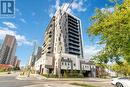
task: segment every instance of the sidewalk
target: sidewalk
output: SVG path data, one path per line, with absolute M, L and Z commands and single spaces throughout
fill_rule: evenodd
M 8 72 L 0 72 L 0 76 L 7 75 Z
M 16 78 L 16 79 L 21 80 L 46 80 L 47 78 L 43 76 L 36 74 L 32 74 L 28 77 L 27 75 L 18 75 Z
M 102 82 L 111 81 L 111 79 L 107 79 L 97 78 L 46 78 L 49 80 L 56 80 L 69 81 L 84 81 L 88 80 L 91 81 L 95 81 Z
M 24 76 L 18 75 L 16 79 L 23 80 L 49 80 L 62 81 L 88 81 L 101 82 L 111 81 L 111 79 L 107 79 L 97 78 L 49 78 L 42 76 L 38 74 L 31 74 L 30 77 L 26 76 Z

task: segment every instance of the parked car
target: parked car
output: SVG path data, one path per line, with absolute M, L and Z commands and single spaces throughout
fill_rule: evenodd
M 130 78 L 128 77 L 123 77 L 119 78 L 113 78 L 111 82 L 111 83 L 117 87 L 130 87 Z

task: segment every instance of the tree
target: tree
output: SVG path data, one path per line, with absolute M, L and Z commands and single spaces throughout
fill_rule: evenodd
M 98 54 L 96 57 L 96 60 L 98 57 L 98 61 L 105 63 L 106 63 L 110 60 L 114 60 L 115 61 L 119 64 L 123 62 L 120 62 L 120 59 L 126 60 L 129 64 L 130 62 L 130 0 L 125 0 L 120 4 L 116 3 L 116 5 L 114 7 L 114 11 L 112 12 L 109 11 L 107 7 L 106 10 L 104 10 L 96 9 L 96 13 L 92 18 L 92 25 L 89 27 L 88 32 L 91 37 L 96 37 L 97 35 L 100 39 L 99 45 L 100 44 L 104 44 L 105 46 Z
M 114 64 L 111 69 L 116 72 L 118 73 L 116 74 L 121 74 L 127 76 L 129 76 L 130 74 L 130 66 L 127 61 L 124 61 L 121 65 L 117 64 Z

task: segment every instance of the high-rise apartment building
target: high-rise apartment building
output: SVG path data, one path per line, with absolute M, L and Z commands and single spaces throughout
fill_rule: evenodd
M 55 14 L 52 18 L 49 24 L 46 29 L 45 33 L 44 34 L 44 42 L 42 48 L 43 48 L 42 53 L 42 55 L 40 59 L 36 61 L 35 66 L 37 71 L 38 71 L 45 74 L 47 73 L 51 73 L 58 74 L 58 75 L 62 73 L 62 71 L 67 70 L 78 70 L 76 71 L 84 70 L 89 71 L 91 70 L 91 66 L 89 65 L 88 64 L 86 59 L 84 59 L 83 52 L 83 47 L 82 27 L 80 19 L 73 15 L 68 13 L 64 10 L 63 5 L 63 7 L 58 9 Z
M 42 47 L 38 47 L 36 56 L 36 60 L 38 60 L 41 56 L 42 51 Z
M 12 64 L 13 60 L 15 56 L 16 50 L 16 40 L 15 36 L 7 35 L 6 36 L 2 45 L 0 55 L 0 64 Z
M 45 35 L 43 47 L 43 51 L 42 54 L 49 53 L 66 53 L 76 55 L 81 58 L 83 58 L 83 53 L 82 40 L 81 27 L 81 23 L 80 19 L 68 13 L 63 11 L 60 8 L 56 13 L 55 17 L 54 15 L 46 30 Z

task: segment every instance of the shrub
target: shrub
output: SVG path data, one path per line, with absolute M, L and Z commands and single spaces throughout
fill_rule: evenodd
M 4 72 L 6 70 L 4 68 L 0 68 L 0 72 Z
M 47 74 L 42 74 L 42 76 L 44 76 L 48 78 L 50 76 Z
M 78 78 L 84 78 L 84 76 L 81 72 L 78 76 Z
M 63 75 L 64 78 L 68 78 L 68 76 L 69 76 L 67 71 L 65 71 Z
M 58 76 L 53 74 L 52 72 L 50 75 L 49 73 L 49 78 L 57 78 Z

